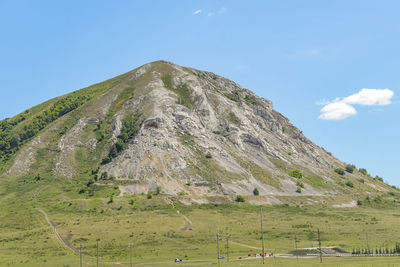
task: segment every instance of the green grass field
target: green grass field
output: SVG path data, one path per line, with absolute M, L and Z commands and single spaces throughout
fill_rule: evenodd
M 133 243 L 134 261 L 137 266 L 216 266 L 216 233 L 219 232 L 221 237 L 220 243 L 221 255 L 227 255 L 226 238 L 229 238 L 230 266 L 256 266 L 262 262 L 258 259 L 237 259 L 241 257 L 247 258 L 247 253 L 261 253 L 260 224 L 260 207 L 243 203 L 214 204 L 185 206 L 179 202 L 179 198 L 156 194 L 151 200 L 144 195 L 117 197 L 101 197 L 116 193 L 114 186 L 99 186 L 93 197 L 76 193 L 82 185 L 78 181 L 52 178 L 44 175 L 40 181 L 33 182 L 25 178 L 3 178 L 0 189 L 0 266 L 79 266 L 79 255 L 68 247 L 78 248 L 82 245 L 84 266 L 96 266 L 96 240 L 100 238 L 99 247 L 101 266 L 129 266 L 129 243 Z M 298 247 L 308 247 L 317 246 L 316 228 L 320 228 L 322 246 L 338 246 L 351 252 L 353 248 L 365 248 L 367 231 L 370 248 L 394 247 L 395 243 L 400 241 L 400 212 L 398 195 L 386 195 L 379 202 L 374 202 L 353 208 L 331 208 L 329 202 L 335 199 L 326 198 L 326 205 L 273 205 L 263 206 L 265 247 L 267 252 L 272 252 L 276 255 L 290 252 L 294 247 L 294 234 L 299 239 Z M 399 257 L 387 258 L 325 258 L 323 264 L 329 266 L 396 266 L 400 261 Z M 319 265 L 319 259 L 291 259 L 277 258 L 267 260 L 268 265 L 285 266 L 310 266 Z M 42 209 L 56 228 L 65 244 L 58 239 L 52 227 L 38 208 Z M 184 263 L 173 263 L 174 258 L 182 258 Z M 223 266 L 227 265 L 226 260 L 222 260 Z

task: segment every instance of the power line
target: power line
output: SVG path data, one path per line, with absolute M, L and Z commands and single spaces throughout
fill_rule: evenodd
M 130 244 L 130 267 L 134 266 L 133 265 L 132 256 L 133 252 L 132 254 L 133 247 L 133 245 L 131 242 Z
M 79 248 L 80 258 L 80 267 L 82 267 L 82 244 L 80 244 L 80 250 Z
M 97 258 L 96 256 L 97 260 L 97 267 L 99 267 L 99 239 L 97 239 Z
M 260 207 L 261 223 L 261 231 L 262 247 L 262 254 L 263 264 L 265 264 L 265 255 L 264 240 L 263 225 L 263 220 L 262 207 Z
M 220 267 L 220 255 L 219 240 L 219 234 L 217 231 L 217 250 L 218 262 L 218 266 Z
M 319 247 L 320 255 L 320 263 L 322 263 L 322 252 L 321 248 L 320 233 L 319 228 L 317 228 L 318 236 Z
M 229 238 L 226 238 L 227 253 L 227 261 L 229 264 Z

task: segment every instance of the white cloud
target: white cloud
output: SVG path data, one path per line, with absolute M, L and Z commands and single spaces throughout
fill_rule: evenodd
M 201 13 L 202 11 L 203 10 L 199 9 L 195 11 L 194 11 L 193 15 L 197 15 Z
M 391 90 L 387 89 L 370 89 L 364 88 L 359 92 L 343 99 L 344 102 L 350 104 L 354 104 L 365 105 L 369 106 L 376 105 L 385 106 L 391 104 L 391 99 L 395 93 Z
M 322 113 L 319 117 L 320 119 L 329 120 L 341 120 L 353 115 L 357 114 L 357 112 L 354 107 L 350 105 L 343 102 L 334 102 L 329 104 L 328 104 L 323 107 L 320 112 Z
M 364 88 L 357 93 L 343 98 L 337 98 L 333 101 L 329 102 L 324 101 L 316 102 L 325 105 L 320 111 L 321 113 L 319 117 L 320 119 L 329 120 L 341 120 L 353 115 L 357 114 L 357 112 L 353 105 L 374 106 L 385 106 L 391 104 L 391 99 L 394 95 L 393 91 L 389 89 L 372 89 Z
M 210 17 L 215 15 L 215 13 L 213 12 L 209 12 L 207 16 Z

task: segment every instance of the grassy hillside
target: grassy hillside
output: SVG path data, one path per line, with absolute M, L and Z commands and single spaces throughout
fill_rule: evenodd
M 208 204 L 185 206 L 178 201 L 185 198 L 154 194 L 150 200 L 146 195 L 117 197 L 118 190 L 112 186 L 99 186 L 93 197 L 87 198 L 75 192 L 83 185 L 73 180 L 66 181 L 48 177 L 34 178 L 25 177 L 8 181 L 3 179 L 0 194 L 0 254 L 4 255 L 1 266 L 75 266 L 79 260 L 79 256 L 69 247 L 78 248 L 82 244 L 85 255 L 84 262 L 94 264 L 96 252 L 96 240 L 100 238 L 100 247 L 102 266 L 122 266 L 114 263 L 129 263 L 129 242 L 134 243 L 134 258 L 136 263 L 169 262 L 176 257 L 193 262 L 193 266 L 215 265 L 216 243 L 216 231 L 221 235 L 221 253 L 226 256 L 225 237 L 231 241 L 229 245 L 231 259 L 237 262 L 231 266 L 253 266 L 253 261 L 237 261 L 238 257 L 253 253 L 260 252 L 260 248 L 259 207 L 245 203 Z M 307 198 L 291 198 L 286 200 L 293 205 L 271 205 L 263 207 L 264 219 L 264 234 L 266 250 L 276 254 L 287 253 L 294 248 L 294 235 L 297 235 L 299 247 L 317 246 L 316 228 L 320 227 L 322 246 L 338 246 L 351 252 L 353 248 L 365 248 L 367 231 L 370 248 L 393 247 L 400 239 L 400 234 L 398 230 L 400 194 L 391 193 L 374 199 L 363 199 L 362 205 L 355 208 L 330 208 L 332 204 L 338 202 L 337 198 L 324 197 L 325 205 L 301 205 L 307 202 Z M 39 209 L 43 210 L 56 227 L 67 246 L 63 245 L 57 238 L 51 226 Z M 274 263 L 278 266 L 290 266 L 293 260 L 279 259 Z M 301 262 L 305 267 L 318 261 L 310 259 Z M 332 263 L 334 267 L 338 260 L 329 259 Z M 392 261 L 384 258 L 389 267 Z M 168 266 L 164 263 L 149 266 Z M 344 259 L 348 262 L 359 262 L 351 259 Z M 105 194 L 109 197 L 97 197 Z

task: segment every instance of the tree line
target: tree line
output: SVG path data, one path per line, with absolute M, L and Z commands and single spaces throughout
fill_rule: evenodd
M 27 115 L 29 114 L 29 110 L 28 110 L 12 119 L 6 119 L 0 122 L 0 161 L 5 162 L 10 159 L 13 154 L 18 151 L 21 146 L 34 137 L 43 129 L 55 120 L 76 109 L 90 100 L 93 96 L 89 94 L 84 95 L 76 93 L 73 93 L 68 96 L 56 102 L 50 107 L 35 117 L 20 128 L 16 127 L 19 123 L 27 119 Z

